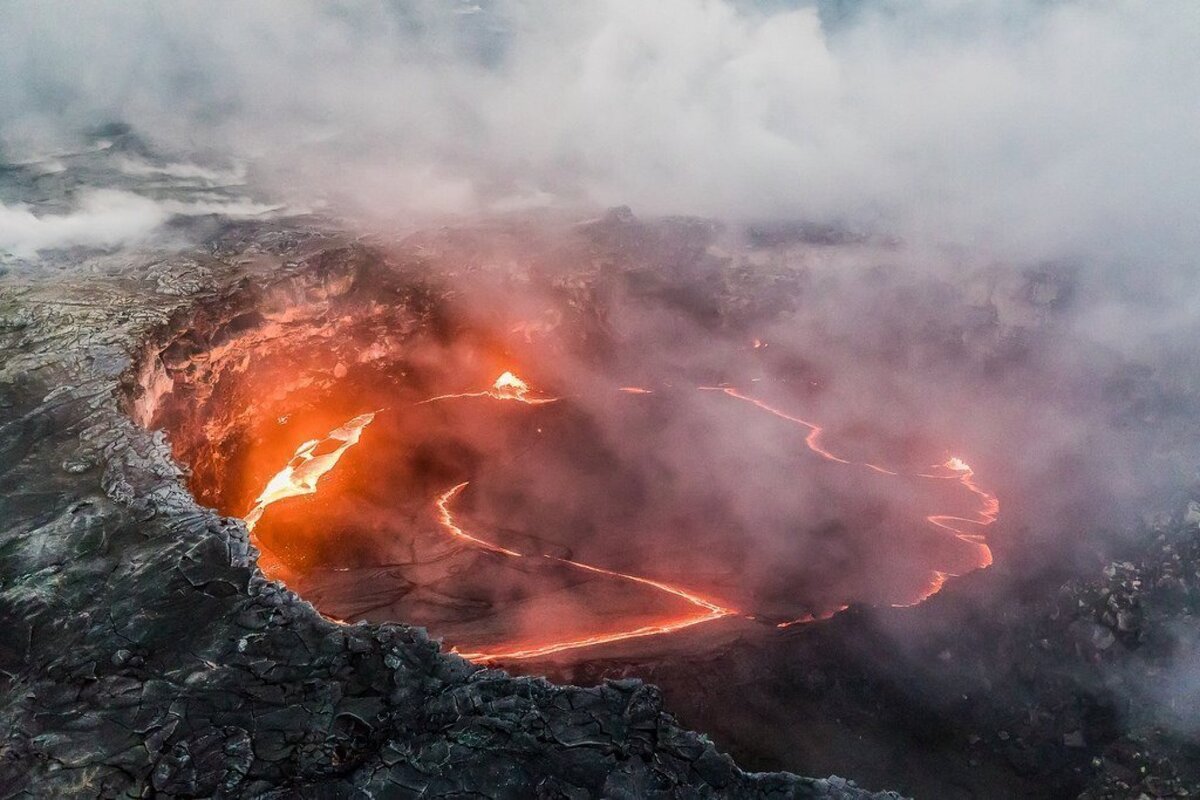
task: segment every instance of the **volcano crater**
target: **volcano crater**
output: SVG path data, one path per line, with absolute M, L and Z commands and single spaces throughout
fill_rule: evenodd
M 534 268 L 532 283 L 479 278 L 471 292 L 453 271 L 354 247 L 322 256 L 285 276 L 202 302 L 152 335 L 129 385 L 129 407 L 138 423 L 165 430 L 197 500 L 251 526 L 262 569 L 336 620 L 421 624 L 471 659 L 513 664 L 527 658 L 586 659 L 602 648 L 631 647 L 644 656 L 683 636 L 693 648 L 724 634 L 768 636 L 793 625 L 827 618 L 852 604 L 911 605 L 937 591 L 945 579 L 992 563 L 985 536 L 1000 507 L 962 459 L 918 435 L 898 435 L 824 391 L 804 352 L 747 336 L 748 327 L 688 309 L 697 358 L 681 358 L 680 340 L 654 334 L 663 319 L 680 322 L 679 301 L 626 283 L 621 292 L 601 291 L 602 278 L 573 284 Z M 272 500 L 280 480 L 294 484 Z M 832 424 L 816 415 L 834 408 Z

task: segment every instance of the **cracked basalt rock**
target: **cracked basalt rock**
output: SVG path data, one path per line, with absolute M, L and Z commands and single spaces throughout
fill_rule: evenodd
M 866 792 L 845 781 L 742 771 L 704 736 L 679 727 L 653 686 L 621 679 L 585 689 L 483 669 L 442 651 L 423 631 L 400 624 L 344 626 L 324 619 L 307 603 L 261 574 L 244 526 L 196 504 L 163 436 L 137 425 L 121 405 L 143 341 L 188 315 L 200 300 L 218 308 L 225 298 L 283 282 L 308 295 L 340 291 L 325 262 L 359 252 L 323 231 L 241 226 L 192 255 L 89 255 L 74 263 L 20 269 L 0 277 L 0 616 L 5 632 L 0 638 L 0 797 L 167 797 L 836 798 L 897 797 Z M 187 358 L 183 337 L 172 356 Z

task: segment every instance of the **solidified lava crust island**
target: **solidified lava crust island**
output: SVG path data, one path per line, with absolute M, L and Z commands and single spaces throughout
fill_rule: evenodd
M 486 337 L 458 352 L 471 327 L 443 316 L 438 287 L 430 278 L 429 241 L 378 253 L 317 230 L 281 231 L 244 227 L 227 233 L 193 256 L 138 265 L 95 255 L 94 274 L 81 282 L 49 272 L 22 289 L 20 313 L 6 314 L 3 334 L 13 355 L 3 367 L 2 512 L 5 551 L 2 608 L 8 629 L 0 648 L 0 684 L 8 727 L 0 769 L 5 794 L 260 797 L 879 797 L 840 780 L 742 771 L 705 737 L 684 730 L 664 708 L 659 691 L 637 680 L 612 680 L 589 689 L 482 668 L 442 649 L 420 629 L 401 623 L 344 625 L 330 620 L 279 582 L 265 578 L 242 517 L 301 442 L 318 439 L 362 414 L 395 415 L 403 397 L 375 406 L 373 364 L 404 351 L 402 369 L 420 392 L 444 383 L 445 346 L 481 371 L 499 375 Z M 325 538 L 283 542 L 287 503 L 256 520 L 265 567 L 303 582 L 314 565 L 331 563 L 359 578 L 379 560 L 319 515 L 342 504 L 303 507 Z M 498 491 L 489 453 L 458 443 L 446 450 L 417 441 L 419 466 L 377 490 L 392 499 L 398 486 L 456 487 L 454 475 L 478 466 L 480 491 Z M 433 548 L 402 565 L 416 606 L 441 612 L 462 606 L 461 596 L 431 604 L 437 576 L 409 574 L 412 568 L 437 563 L 447 536 L 435 529 L 411 546 Z M 353 460 L 364 447 L 348 447 L 310 501 L 343 482 L 346 496 L 379 503 Z M 321 397 L 321 405 L 299 404 L 286 419 L 263 414 L 291 396 Z M 425 332 L 439 344 L 430 363 L 410 348 L 414 334 Z M 516 551 L 535 534 L 515 528 L 494 544 Z M 448 629 L 466 631 L 470 614 L 447 614 Z M 786 621 L 775 595 L 764 598 L 765 613 Z M 351 552 L 339 561 L 329 557 L 329 538 Z M 573 560 L 575 554 L 546 540 L 548 553 Z M 493 623 L 505 637 L 521 627 L 518 622 Z M 253 370 L 254 384 L 221 378 Z M 316 460 L 330 452 L 319 444 L 306 453 Z M 476 595 L 469 611 L 488 605 L 489 597 Z M 819 613 L 827 595 L 805 599 Z M 482 517 L 505 506 L 496 506 L 474 505 Z M 455 253 L 471 253 L 468 231 Z M 425 515 L 430 495 L 414 493 Z M 520 375 L 539 386 L 536 368 Z M 510 497 L 513 511 L 534 506 Z M 468 547 L 472 559 L 496 556 Z M 399 383 L 378 389 L 403 395 Z

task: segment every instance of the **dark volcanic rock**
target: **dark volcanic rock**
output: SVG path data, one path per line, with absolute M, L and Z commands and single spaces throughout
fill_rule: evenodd
M 321 265 L 313 256 L 341 244 L 320 233 L 277 230 L 229 237 L 204 252 L 167 260 L 96 257 L 65 269 L 22 269 L 0 278 L 0 649 L 0 716 L 6 736 L 0 748 L 0 796 L 433 797 L 581 798 L 704 797 L 851 798 L 874 796 L 843 781 L 743 772 L 704 737 L 680 728 L 653 687 L 631 679 L 583 689 L 482 669 L 440 650 L 421 630 L 401 625 L 343 626 L 326 620 L 288 590 L 263 578 L 243 524 L 196 505 L 162 436 L 141 428 L 122 410 L 119 386 L 142 339 L 200 298 L 211 301 Z

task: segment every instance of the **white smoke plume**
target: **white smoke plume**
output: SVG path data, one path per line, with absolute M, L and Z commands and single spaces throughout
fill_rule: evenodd
M 65 213 L 37 215 L 31 208 L 20 204 L 6 205 L 0 202 L 0 251 L 10 251 L 20 256 L 31 256 L 42 250 L 75 246 L 110 247 L 141 241 L 170 216 L 155 201 L 130 192 L 98 189 L 85 193 L 74 210 Z
M 1200 105 L 1200 10 L 1193 2 L 1070 2 L 934 0 L 755 4 L 719 0 L 607 1 L 577 4 L 502 1 L 491 3 L 175 3 L 8 4 L 0 12 L 0 71 L 11 78 L 0 84 L 1 134 L 9 146 L 58 138 L 99 119 L 120 120 L 158 143 L 256 165 L 258 179 L 310 202 L 320 195 L 385 221 L 401 213 L 471 212 L 553 204 L 629 204 L 640 212 L 703 214 L 727 219 L 799 217 L 835 221 L 1022 259 L 1086 256 L 1113 266 L 1133 259 L 1174 272 L 1200 245 Z

